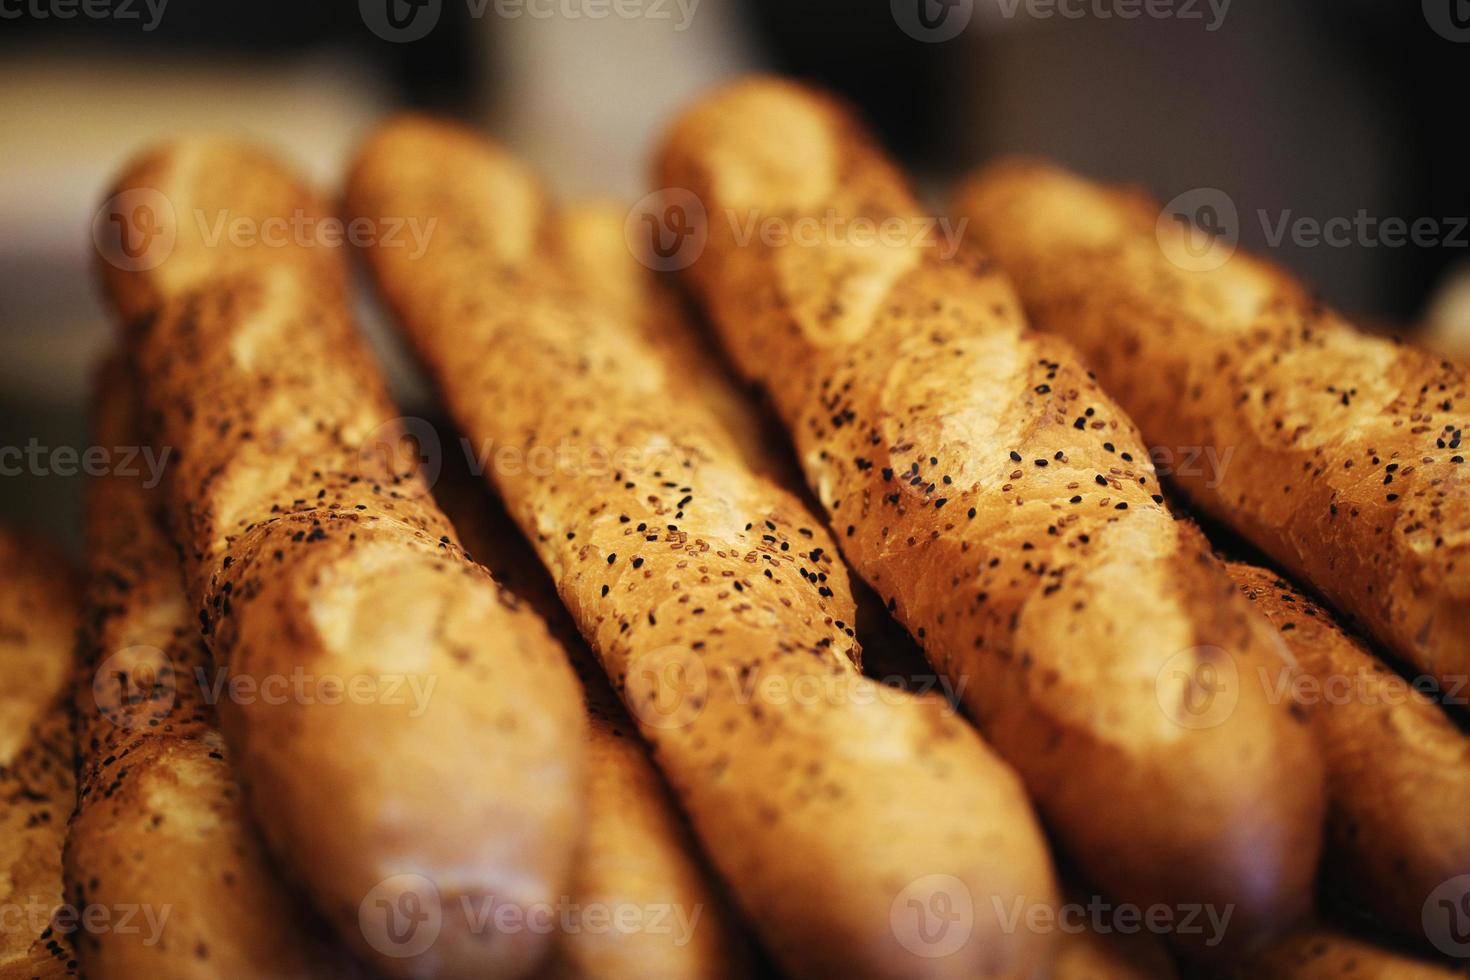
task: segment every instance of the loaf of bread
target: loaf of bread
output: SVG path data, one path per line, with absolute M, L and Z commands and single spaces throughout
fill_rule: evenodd
M 72 732 L 68 697 L 77 619 L 75 581 L 66 561 L 52 545 L 7 527 L 0 527 L 0 979 L 25 980 L 77 975 L 73 944 L 80 919 L 63 905 L 62 852 L 67 823 L 75 804 Z
M 1311 713 L 1327 768 L 1329 800 L 1327 879 L 1401 934 L 1424 940 L 1423 913 L 1431 894 L 1470 911 L 1470 741 L 1435 702 L 1374 656 L 1360 639 L 1344 631 L 1327 612 L 1276 574 L 1245 563 L 1229 563 L 1231 577 L 1282 634 L 1303 671 L 1296 685 L 1287 676 L 1269 679 L 1285 696 L 1296 696 Z
M 184 597 L 179 559 L 162 523 L 161 493 L 149 490 L 137 470 L 126 466 L 91 479 L 86 502 L 88 569 L 75 698 L 77 734 L 77 811 L 66 834 L 65 865 L 66 888 L 72 905 L 131 911 L 126 927 L 86 931 L 77 939 L 77 954 L 87 978 L 261 978 L 336 977 L 350 974 L 346 953 L 331 954 L 325 927 L 275 871 L 251 821 L 217 721 L 215 700 L 226 676 L 214 669 L 198 631 L 198 618 Z M 135 412 L 135 385 L 120 360 L 109 360 L 96 379 L 93 408 L 94 444 L 109 447 L 144 446 Z
M 367 250 L 374 276 L 463 430 L 476 442 L 506 451 L 485 470 L 556 583 L 557 590 L 653 751 L 709 857 L 768 950 L 790 975 L 802 977 L 1030 977 L 1043 968 L 1052 937 L 1005 918 L 1055 901 L 1050 858 L 1017 779 L 941 699 L 916 697 L 869 682 L 858 670 L 847 577 L 827 531 L 789 494 L 754 472 L 698 393 L 699 383 L 617 310 L 587 299 L 558 262 L 557 226 L 534 176 L 489 144 L 451 126 L 410 118 L 385 125 L 360 149 L 348 185 L 348 213 L 437 219 L 437 232 L 422 258 L 380 247 Z
M 550 948 L 549 918 L 563 893 L 579 833 L 584 716 L 574 676 L 544 624 L 463 553 L 419 471 L 419 461 L 349 313 L 345 256 L 311 234 L 330 214 L 301 182 L 270 157 L 227 143 L 196 140 L 155 149 L 121 178 L 118 194 L 152 191 L 167 200 L 178 224 L 171 254 L 157 268 L 133 271 L 107 262 L 101 268 L 122 319 L 152 438 L 174 454 L 165 484 L 171 533 L 185 560 L 186 590 L 214 659 L 233 683 L 219 708 L 232 759 L 265 836 L 335 927 L 384 973 L 402 976 L 518 976 L 532 969 Z M 221 214 L 240 230 L 213 241 L 194 232 Z
M 567 890 L 568 902 L 548 965 L 537 975 L 544 980 L 640 980 L 645 977 L 696 980 L 719 980 L 750 975 L 750 958 L 741 923 L 714 882 L 681 814 L 639 735 L 570 618 L 538 558 L 500 504 L 472 474 L 463 454 L 446 454 L 444 470 L 434 488 L 435 497 L 459 533 L 462 544 L 475 558 L 484 558 L 493 577 L 539 614 L 563 645 L 584 688 L 588 719 L 584 779 L 585 830 Z
M 1282 642 L 1234 588 L 1197 531 L 1170 515 L 1139 432 L 1062 341 L 1028 332 L 1011 287 L 981 256 L 965 250 L 951 256 L 896 169 L 842 105 L 794 84 L 754 78 L 704 97 L 678 119 L 658 158 L 662 186 L 699 203 L 681 208 L 703 250 L 685 270 L 743 375 L 763 384 L 781 414 L 846 557 L 912 633 L 999 750 L 1020 772 L 1047 823 L 1091 885 L 1140 906 L 1206 903 L 1235 910 L 1221 952 L 1246 946 L 1306 910 L 1319 849 L 1323 804 L 1321 765 L 1309 730 L 1289 703 L 1273 703 L 1255 680 L 1257 669 L 1282 670 Z
M 1227 239 L 1201 239 L 1196 231 L 1140 194 L 1104 188 L 1045 164 L 1013 161 L 986 170 L 962 187 L 956 206 L 978 241 L 1014 279 L 1028 314 L 1037 326 L 1072 340 L 1143 430 L 1193 504 L 1238 531 L 1406 661 L 1454 686 L 1470 675 L 1470 445 L 1461 447 L 1462 429 L 1470 426 L 1470 382 L 1464 369 L 1434 355 L 1356 331 L 1280 269 L 1235 251 Z

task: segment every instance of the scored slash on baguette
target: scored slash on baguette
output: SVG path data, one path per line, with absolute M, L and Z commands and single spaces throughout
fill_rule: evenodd
M 1026 977 L 1045 967 L 1051 935 L 1006 926 L 998 911 L 1054 906 L 1056 891 L 1044 843 L 1016 778 L 943 702 L 882 688 L 859 673 L 847 577 L 828 534 L 795 498 L 755 472 L 703 401 L 690 365 L 669 361 L 621 308 L 590 300 L 557 261 L 556 227 L 535 177 L 488 143 L 452 126 L 410 118 L 384 125 L 361 148 L 348 183 L 349 214 L 435 218 L 438 230 L 422 258 L 379 246 L 366 252 L 379 287 L 470 440 L 513 449 L 517 457 L 486 472 L 555 580 L 557 589 L 649 743 L 711 860 L 772 955 L 790 974 L 803 977 Z M 570 465 L 528 465 L 562 444 L 569 448 Z
M 1313 687 L 1303 697 L 1317 729 L 1328 776 L 1329 802 L 1327 880 L 1345 891 L 1401 935 L 1424 941 L 1426 902 L 1445 900 L 1455 909 L 1470 908 L 1470 740 L 1434 702 L 1371 653 L 1362 640 L 1344 631 L 1327 612 L 1274 572 L 1233 561 L 1227 566 L 1233 579 L 1281 633 Z
M 50 544 L 7 527 L 0 527 L 0 912 L 0 977 L 24 980 L 77 976 L 73 947 L 77 916 L 51 917 L 63 905 L 62 850 L 68 819 L 76 802 L 68 687 L 78 617 L 73 573 L 63 556 Z
M 138 908 L 137 929 L 86 931 L 78 941 L 77 954 L 88 978 L 297 978 L 352 976 L 346 952 L 333 949 L 312 913 L 278 876 L 252 824 L 207 692 L 213 673 L 195 614 L 183 594 L 181 563 L 163 524 L 161 491 L 147 490 L 141 475 L 119 472 L 92 477 L 86 503 L 88 566 L 85 610 L 74 697 L 77 722 L 78 804 L 66 838 L 66 879 L 69 898 L 76 907 Z M 136 386 L 120 359 L 109 359 L 97 376 L 93 395 L 94 445 L 144 446 L 136 414 Z
M 1074 342 L 1154 444 L 1174 453 L 1210 452 L 1222 466 L 1179 466 L 1174 479 L 1197 507 L 1230 526 L 1358 622 L 1400 658 L 1456 687 L 1470 675 L 1470 448 L 1460 441 L 1470 422 L 1470 379 L 1463 368 L 1421 350 L 1359 333 L 1279 269 L 1212 240 L 1203 248 L 1179 222 L 1196 216 L 1166 214 L 1144 195 L 1103 187 L 1041 162 L 1014 161 L 991 166 L 964 184 L 953 209 L 969 220 L 979 242 L 1012 277 L 1034 324 Z
M 1254 680 L 1257 666 L 1283 670 L 1281 642 L 1233 587 L 1197 532 L 1169 515 L 1139 432 L 1062 341 L 1028 332 L 1012 290 L 983 257 L 966 248 L 951 260 L 925 231 L 932 227 L 900 174 L 842 105 L 796 85 L 755 78 L 700 99 L 677 120 L 659 156 L 660 183 L 671 193 L 692 195 L 703 207 L 704 250 L 685 270 L 743 375 L 763 384 L 783 417 L 845 555 L 919 641 L 1001 753 L 1020 771 L 1045 820 L 1092 884 L 1139 906 L 1207 903 L 1234 911 L 1223 947 L 1197 953 L 1239 951 L 1284 926 L 1308 907 L 1321 834 L 1322 776 L 1310 731 L 1287 703 L 1273 704 Z M 774 220 L 793 229 L 785 238 L 740 233 L 752 220 Z M 857 237 L 857 220 L 879 229 L 897 224 L 909 234 Z
M 186 589 L 216 663 L 246 687 L 223 700 L 220 720 L 265 838 L 340 933 L 385 974 L 400 976 L 524 976 L 547 953 L 551 937 L 529 925 L 536 909 L 556 907 L 579 832 L 583 714 L 566 657 L 541 622 L 464 555 L 430 494 L 376 365 L 350 319 L 345 258 L 308 234 L 280 236 L 281 221 L 313 227 L 330 213 L 298 178 L 268 155 L 235 144 L 202 140 L 164 146 L 145 156 L 118 181 L 116 195 L 155 196 L 150 225 L 170 247 L 155 268 L 139 268 L 108 252 L 99 267 L 119 315 L 155 443 L 175 453 L 165 484 L 171 532 L 184 557 Z M 201 231 L 221 214 L 261 233 L 212 239 Z

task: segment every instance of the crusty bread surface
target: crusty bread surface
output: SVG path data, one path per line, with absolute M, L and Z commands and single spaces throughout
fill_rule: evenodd
M 383 972 L 398 976 L 524 976 L 550 951 L 550 931 L 534 927 L 563 893 L 580 830 L 582 711 L 574 676 L 544 624 L 464 554 L 423 480 L 415 447 L 350 316 L 345 257 L 311 231 L 331 214 L 296 176 L 268 155 L 235 144 L 204 140 L 164 145 L 145 156 L 118 181 L 118 193 L 147 189 L 167 199 L 178 226 L 171 253 L 153 270 L 101 265 L 139 382 L 150 436 L 175 454 L 164 483 L 172 535 L 184 558 L 186 592 L 215 660 L 241 689 L 220 703 L 230 754 L 266 838 L 338 931 Z M 259 235 L 201 236 L 221 213 Z
M 984 258 L 962 244 L 952 256 L 897 171 L 843 106 L 792 83 L 753 78 L 700 99 L 677 120 L 658 157 L 660 184 L 698 202 L 702 249 L 684 271 L 744 376 L 762 383 L 791 431 L 801 462 L 847 558 L 921 644 L 1000 752 L 1018 768 L 1047 823 L 1091 884 L 1139 905 L 1206 903 L 1235 910 L 1222 953 L 1249 946 L 1307 909 L 1319 847 L 1323 802 L 1321 768 L 1309 729 L 1289 703 L 1274 703 L 1254 680 L 1258 669 L 1281 670 L 1285 648 L 1239 595 L 1198 532 L 1168 512 L 1141 435 L 1063 341 L 1028 331 L 1011 286 Z
M 955 203 L 982 246 L 1010 274 L 1035 325 L 1073 341 L 1169 463 L 1174 479 L 1195 505 L 1233 528 L 1356 621 L 1402 659 L 1452 685 L 1470 676 L 1470 471 L 1461 437 L 1470 420 L 1470 381 L 1463 367 L 1430 353 L 1357 331 L 1278 267 L 1235 251 L 1229 239 L 1208 240 L 1143 195 L 1097 185 L 1047 164 L 1014 160 L 988 168 L 963 186 Z
M 567 908 L 547 966 L 537 980 L 638 980 L 645 977 L 691 980 L 717 980 L 751 975 L 751 964 L 743 925 L 714 881 L 681 813 L 641 738 L 575 626 L 535 554 L 499 502 L 458 458 L 447 459 L 434 493 L 472 557 L 486 561 L 493 576 L 539 614 L 565 648 L 584 689 L 588 717 L 584 785 L 586 824 L 567 892 Z
M 184 596 L 180 560 L 163 524 L 161 491 L 150 489 L 137 467 L 120 467 L 91 478 L 86 499 L 87 575 L 74 700 L 77 722 L 78 805 L 67 834 L 65 862 L 67 897 L 77 908 L 135 909 L 124 927 L 84 931 L 76 953 L 88 978 L 295 978 L 351 975 L 345 952 L 332 953 L 322 924 L 275 870 L 254 826 L 218 727 L 217 704 L 226 677 L 214 668 L 198 630 L 198 618 Z M 121 359 L 111 359 L 96 376 L 92 407 L 94 444 L 109 447 L 142 446 L 134 383 Z
M 63 907 L 62 849 L 67 823 L 76 802 L 72 729 L 67 685 L 70 678 L 77 621 L 76 585 L 70 565 L 54 546 L 10 527 L 0 527 L 0 913 L 0 978 L 11 980 L 73 976 L 77 973 L 72 944 L 79 921 L 73 916 L 52 917 Z
M 1302 668 L 1298 681 L 1285 677 L 1270 679 L 1287 697 L 1294 693 L 1311 713 L 1327 769 L 1329 794 L 1328 853 L 1324 865 L 1325 878 L 1403 936 L 1424 940 L 1423 914 L 1430 896 L 1470 910 L 1470 738 L 1460 731 L 1437 703 L 1373 654 L 1363 639 L 1344 630 L 1327 611 L 1273 571 L 1233 561 L 1227 566 L 1234 581 L 1280 632 Z
M 919 698 L 874 684 L 858 671 L 851 594 L 831 537 L 794 497 L 754 472 L 700 395 L 698 379 L 670 363 L 634 320 L 587 297 L 558 262 L 557 224 L 533 175 L 465 130 L 410 117 L 380 128 L 360 151 L 348 186 L 349 214 L 436 217 L 440 231 L 421 261 L 381 247 L 367 251 L 375 278 L 464 431 L 509 451 L 487 474 L 555 580 L 559 593 L 646 738 L 713 863 L 774 958 L 792 975 L 806 977 L 1023 977 L 1043 968 L 1052 936 L 1026 929 L 1006 929 L 995 909 L 1055 902 L 1047 850 L 1015 777 L 939 698 Z

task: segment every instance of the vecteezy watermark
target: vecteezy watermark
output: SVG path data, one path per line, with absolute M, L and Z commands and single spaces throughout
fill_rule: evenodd
M 437 428 L 427 420 L 415 417 L 396 417 L 375 426 L 364 438 L 359 447 L 359 457 L 365 468 L 371 468 L 371 463 L 376 457 L 386 460 L 391 472 L 398 474 L 417 473 L 432 490 L 442 473 L 443 458 L 442 445 Z M 469 439 L 462 439 L 469 460 L 471 451 Z M 475 475 L 484 474 L 482 468 Z
M 1065 19 L 1070 20 L 1092 19 L 1101 21 L 1166 20 L 1202 23 L 1205 31 L 1213 33 L 1222 27 L 1234 0 L 993 0 L 1002 16 L 1007 19 L 1023 18 L 1033 20 Z
M 207 703 L 217 704 L 224 700 L 240 705 L 371 705 L 408 707 L 409 718 L 421 718 L 426 711 L 438 681 L 438 675 L 415 673 L 356 674 L 346 675 L 311 673 L 298 666 L 288 674 L 277 673 L 261 675 L 234 674 L 218 668 L 211 673 L 201 668 L 195 668 L 194 677 Z
M 105 904 L 93 903 L 79 906 L 68 903 L 57 904 L 34 895 L 21 900 L 13 896 L 0 905 L 0 936 L 15 933 L 38 935 L 48 929 L 69 936 L 80 931 L 92 935 L 112 934 L 141 937 L 142 946 L 153 947 L 159 943 L 173 906 L 130 903 Z
M 672 30 L 681 33 L 689 28 L 701 0 L 448 0 L 464 3 L 468 17 L 477 20 L 490 16 L 506 20 L 549 20 L 554 19 L 599 21 L 609 19 L 663 21 L 672 23 Z M 388 42 L 405 43 L 421 40 L 436 27 L 442 15 L 445 0 L 359 0 L 359 13 L 364 24 L 374 35 Z
M 995 894 L 990 897 L 989 908 L 977 906 L 971 890 L 962 879 L 948 874 L 928 874 L 909 883 L 897 894 L 890 907 L 890 930 L 901 946 L 918 957 L 941 958 L 961 950 L 973 935 L 979 917 L 988 913 L 1001 934 L 1064 934 L 1129 935 L 1144 933 L 1162 936 L 1202 937 L 1203 945 L 1213 948 L 1223 942 L 1235 909 L 1233 904 L 1219 906 L 1207 903 L 1150 904 L 1117 903 L 1099 895 L 1059 904 L 1033 901 L 1022 895 L 1009 899 Z
M 410 719 L 424 716 L 439 678 L 432 674 L 401 673 L 343 675 L 310 673 L 298 665 L 289 674 L 231 675 L 225 669 L 196 666 L 186 676 L 197 687 L 206 703 L 216 706 L 225 700 L 241 705 L 375 705 L 407 707 Z M 174 663 L 164 650 L 147 644 L 127 647 L 105 658 L 93 674 L 92 695 L 101 715 L 118 727 L 131 730 L 153 727 L 167 717 L 177 701 L 179 677 Z
M 1151 446 L 1148 451 L 1158 477 L 1172 477 L 1187 481 L 1202 481 L 1203 487 L 1215 489 L 1221 485 L 1230 462 L 1234 455 L 1235 447 L 1229 446 L 1219 449 L 1213 446 Z
M 164 651 L 154 646 L 142 644 L 121 649 L 104 659 L 93 674 L 92 693 L 100 714 L 116 726 L 128 730 L 146 729 L 160 723 L 172 710 L 177 699 L 177 680 L 172 662 Z
M 1193 730 L 1213 728 L 1225 722 L 1234 711 L 1240 696 L 1240 674 L 1234 658 L 1225 649 L 1210 645 L 1198 645 L 1178 651 L 1167 659 L 1155 677 L 1155 690 L 1157 702 L 1167 718 L 1180 727 Z
M 891 13 L 895 22 L 904 33 L 918 41 L 929 43 L 940 43 L 954 39 L 964 32 L 974 16 L 975 0 L 890 0 Z
M 1434 947 L 1447 956 L 1458 958 L 1470 958 L 1470 873 L 1450 878 L 1435 888 L 1425 900 L 1421 914 L 1421 923 L 1426 937 Z
M 972 893 L 962 879 L 948 874 L 930 874 L 912 881 L 896 895 L 890 907 L 890 926 L 893 936 L 904 949 L 922 958 L 942 958 L 953 954 L 963 948 L 973 934 L 975 923 L 975 907 Z
M 1100 935 L 1149 933 L 1154 935 L 1203 937 L 1203 945 L 1213 948 L 1223 941 L 1236 907 L 1232 904 L 1217 906 L 1209 903 L 1153 904 L 1142 906 L 1131 903 L 1116 903 L 1096 894 L 1083 902 L 1066 902 L 1056 905 L 1028 901 L 1024 896 L 1008 901 L 993 895 L 990 901 L 1002 931 L 1012 933 L 1021 930 L 1037 934 L 1056 933 L 1078 934 L 1090 932 Z
M 1243 673 L 1235 659 L 1226 649 L 1205 645 L 1182 650 L 1170 657 L 1156 675 L 1156 693 L 1159 705 L 1169 719 L 1181 727 L 1192 729 L 1212 728 L 1224 723 L 1237 708 L 1243 683 L 1257 683 L 1268 705 L 1292 704 L 1305 709 L 1353 705 L 1388 708 L 1417 703 L 1432 706 L 1463 707 L 1470 703 L 1470 677 L 1459 675 L 1405 677 L 1365 667 L 1357 671 L 1324 673 L 1304 670 L 1295 662 L 1282 661 L 1273 665 L 1259 664 Z
M 156 451 L 152 446 L 93 446 L 80 449 L 72 446 L 45 446 L 33 437 L 23 446 L 0 446 L 0 477 L 14 477 L 25 475 L 40 477 L 54 476 L 73 477 L 82 474 L 93 477 L 112 475 L 123 477 L 143 476 L 146 489 L 155 488 L 161 480 L 171 452 L 168 446 Z
M 708 240 L 707 214 L 702 201 L 691 191 L 681 188 L 663 188 L 644 196 L 629 210 L 624 229 L 625 241 L 631 253 L 642 263 L 655 271 L 672 272 L 688 268 L 702 255 Z
M 1459 707 L 1470 705 L 1470 678 L 1465 675 L 1419 675 L 1408 677 L 1382 672 L 1366 667 L 1356 672 L 1319 674 L 1292 669 L 1284 666 L 1274 672 L 1262 666 L 1257 667 L 1257 675 L 1268 702 L 1274 704 L 1292 702 L 1306 707 L 1356 705 L 1393 707 L 1413 703 Z
M 1470 0 L 1421 0 L 1422 11 L 1426 21 L 1432 30 L 1447 40 L 1458 43 L 1470 43 Z
M 1297 215 L 1289 208 L 1274 215 L 1261 208 L 1257 213 L 1268 245 L 1275 248 L 1287 242 L 1301 248 L 1330 247 L 1395 248 L 1410 245 L 1422 248 L 1446 247 L 1461 248 L 1470 247 L 1470 217 L 1429 218 L 1421 217 L 1411 220 L 1395 216 L 1380 217 L 1369 214 L 1366 209 L 1359 209 L 1352 217 L 1340 216 L 1321 218 Z
M 1186 270 L 1204 272 L 1222 267 L 1238 248 L 1240 227 L 1237 208 L 1232 198 L 1219 188 L 1197 188 L 1178 195 L 1166 204 L 1158 216 L 1155 231 L 1160 250 L 1173 262 Z
M 79 17 L 92 20 L 138 21 L 145 32 L 151 32 L 159 26 L 169 0 L 0 0 L 0 20 L 14 20 L 24 18 L 36 20 L 72 20 Z
M 580 901 L 570 896 L 559 896 L 555 901 L 524 904 L 502 900 L 492 895 L 460 895 L 457 904 L 446 905 L 434 881 L 422 875 L 409 873 L 384 878 L 365 897 L 359 906 L 359 928 L 371 948 L 391 958 L 414 958 L 430 950 L 448 924 L 475 936 L 531 933 L 535 934 L 644 935 L 668 936 L 671 944 L 682 948 L 692 940 L 704 911 L 701 903 L 689 907 L 679 903 L 639 903 L 620 901 Z
M 948 217 L 891 215 L 883 218 L 844 214 L 831 209 L 821 213 L 796 216 L 767 214 L 755 209 L 727 209 L 712 217 L 696 194 L 684 188 L 665 188 L 645 196 L 631 208 L 624 225 L 625 241 L 631 253 L 646 266 L 662 273 L 691 267 L 705 251 L 713 220 L 723 223 L 734 246 L 744 248 L 756 243 L 769 250 L 786 247 L 924 248 L 936 250 L 941 259 L 950 259 L 959 251 L 968 222 L 965 217 L 954 223 Z
M 437 224 L 438 218 L 360 216 L 347 220 L 331 215 L 315 215 L 298 208 L 289 215 L 260 216 L 236 213 L 226 208 L 194 208 L 184 219 L 192 222 L 193 241 L 211 249 L 223 247 L 308 248 L 371 247 L 408 249 L 410 258 L 419 259 L 425 252 Z M 160 266 L 175 250 L 181 230 L 178 211 L 167 197 L 153 188 L 133 188 L 110 197 L 94 215 L 92 230 L 94 244 L 100 256 L 111 265 L 128 272 L 146 271 Z
M 1206 32 L 1216 32 L 1223 24 L 1233 0 L 978 0 L 985 14 L 1008 20 L 1096 19 L 1101 21 L 1172 20 L 1203 23 Z M 975 16 L 977 0 L 889 0 L 893 20 L 907 35 L 921 42 L 938 43 L 951 40 L 963 33 Z
M 1354 214 L 1323 217 L 1299 215 L 1292 209 L 1256 209 L 1254 215 L 1267 247 L 1329 248 L 1470 247 L 1470 216 L 1404 218 L 1369 214 L 1368 209 L 1358 209 Z M 1208 187 L 1189 190 L 1175 197 L 1160 212 L 1155 231 L 1161 251 L 1180 268 L 1196 271 L 1209 271 L 1223 266 L 1235 252 L 1242 233 L 1241 215 L 1234 200 L 1222 190 Z

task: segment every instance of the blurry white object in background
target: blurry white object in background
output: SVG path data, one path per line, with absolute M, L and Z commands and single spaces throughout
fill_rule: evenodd
M 495 16 L 496 5 L 489 5 L 484 23 L 495 73 L 490 133 L 544 174 L 558 195 L 617 195 L 634 201 L 650 188 L 650 164 L 655 143 L 671 119 L 694 95 L 732 75 L 759 67 L 737 18 L 736 5 L 725 0 L 671 0 L 667 3 L 630 5 L 646 16 L 620 18 L 613 3 L 604 17 L 533 16 L 529 11 L 550 5 L 514 5 L 520 16 Z
M 320 181 L 334 185 L 356 139 L 392 102 L 372 73 L 351 62 L 328 56 L 306 60 L 233 62 L 222 59 L 109 59 L 98 54 L 38 49 L 26 57 L 8 57 L 0 65 L 0 130 L 9 135 L 0 165 L 0 359 L 0 389 L 8 401 L 80 417 L 90 366 L 106 339 L 108 324 L 93 289 L 91 222 L 109 181 L 139 148 L 161 138 L 201 132 L 220 132 L 256 139 L 279 148 Z
M 1470 362 L 1470 262 L 1462 262 L 1436 291 L 1428 308 L 1422 340 L 1430 347 L 1448 356 Z

